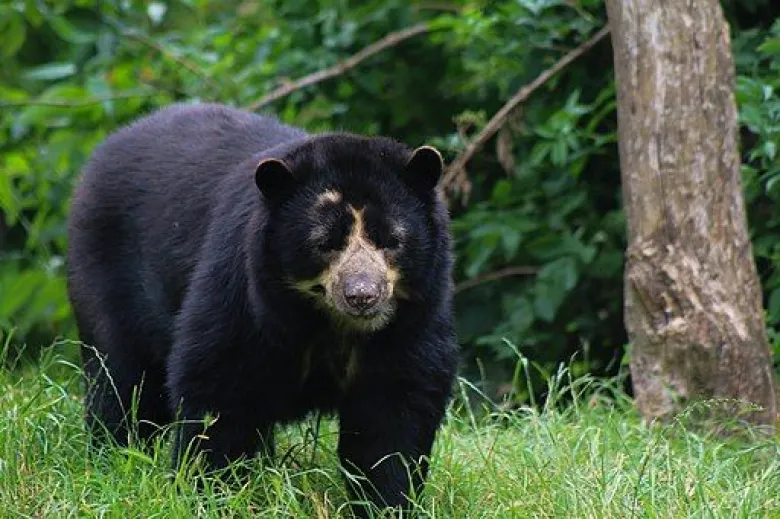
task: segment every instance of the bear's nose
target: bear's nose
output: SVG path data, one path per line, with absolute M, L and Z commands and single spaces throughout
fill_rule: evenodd
M 344 288 L 344 297 L 349 306 L 359 311 L 366 311 L 373 307 L 378 301 L 380 296 L 381 290 L 380 284 L 372 280 L 368 275 L 362 274 L 347 279 Z

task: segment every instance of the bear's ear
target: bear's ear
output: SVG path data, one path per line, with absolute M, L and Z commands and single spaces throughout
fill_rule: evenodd
M 434 148 L 430 146 L 421 146 L 414 150 L 403 171 L 402 176 L 405 182 L 416 191 L 421 192 L 427 192 L 435 188 L 443 171 L 443 160 L 441 154 Z
M 256 185 L 263 195 L 270 201 L 275 201 L 279 200 L 291 191 L 295 184 L 295 180 L 290 169 L 284 161 L 274 158 L 263 159 L 257 166 L 255 173 L 255 181 Z

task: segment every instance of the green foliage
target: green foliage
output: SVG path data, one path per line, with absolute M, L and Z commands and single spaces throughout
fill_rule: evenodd
M 736 93 L 742 127 L 743 161 L 743 177 L 745 184 L 745 197 L 749 212 L 754 251 L 761 274 L 767 309 L 767 318 L 775 359 L 775 365 L 780 368 L 780 338 L 777 331 L 780 326 L 780 271 L 777 267 L 780 262 L 780 245 L 777 238 L 780 233 L 780 215 L 776 209 L 780 196 L 780 94 L 780 19 L 767 31 L 747 30 L 734 43 L 735 60 L 741 73 L 737 80 Z
M 424 495 L 415 499 L 418 517 L 758 517 L 772 517 L 780 507 L 777 489 L 780 470 L 780 440 L 760 437 L 751 442 L 725 439 L 691 430 L 683 414 L 669 425 L 650 428 L 642 424 L 629 398 L 611 384 L 580 381 L 566 387 L 564 374 L 549 386 L 552 394 L 574 390 L 573 404 L 562 408 L 550 401 L 542 410 L 525 409 L 517 413 L 499 412 L 478 419 L 452 411 L 436 442 L 430 476 Z M 170 475 L 168 445 L 163 443 L 148 454 L 132 448 L 113 449 L 90 459 L 81 420 L 79 371 L 59 357 L 47 353 L 41 362 L 14 373 L 0 370 L 0 507 L 6 516 L 39 517 L 99 516 L 120 517 L 346 517 L 346 496 L 336 453 L 337 423 L 324 419 L 315 449 L 307 427 L 280 429 L 278 450 L 286 459 L 264 466 L 256 459 L 235 466 L 252 470 L 249 481 L 231 486 L 209 479 L 199 493 L 190 482 L 187 471 L 197 472 L 195 464 Z
M 514 272 L 517 265 L 529 267 L 523 274 L 481 283 L 459 295 L 457 310 L 460 336 L 471 359 L 479 358 L 494 379 L 506 380 L 511 372 L 514 353 L 506 347 L 505 338 L 518 344 L 523 353 L 550 369 L 554 362 L 564 361 L 579 351 L 575 369 L 605 372 L 611 360 L 615 368 L 623 345 L 621 276 L 624 227 L 617 196 L 619 181 L 614 115 L 615 99 L 611 75 L 611 52 L 608 45 L 600 45 L 540 90 L 508 121 L 508 131 L 496 138 L 495 159 L 490 148 L 470 162 L 471 200 L 469 207 L 456 212 L 455 226 L 460 276 L 464 279 L 477 279 L 491 272 Z M 490 115 L 521 86 L 528 83 L 569 50 L 596 31 L 606 21 L 602 2 L 521 1 L 501 3 L 494 8 L 475 9 L 446 17 L 450 30 L 431 37 L 461 57 L 468 78 L 458 84 L 474 110 L 480 103 Z M 466 145 L 462 136 L 476 133 L 485 121 L 469 117 L 451 136 L 457 150 Z M 588 73 L 595 66 L 603 68 L 600 74 Z M 595 345 L 596 355 L 582 349 Z
M 53 0 L 48 2 L 14 1 L 0 7 L 0 334 L 14 333 L 14 341 L 46 345 L 56 336 L 75 337 L 64 285 L 65 222 L 72 186 L 89 154 L 108 133 L 148 111 L 176 101 L 219 101 L 247 107 L 282 84 L 338 63 L 386 34 L 427 20 L 431 31 L 377 54 L 349 72 L 291 94 L 260 109 L 313 131 L 336 129 L 390 135 L 414 145 L 433 143 L 451 160 L 513 93 L 606 23 L 603 1 L 523 0 L 496 2 L 465 0 L 440 4 L 397 0 L 378 1 L 231 0 L 217 3 L 200 0 L 140 1 Z M 471 190 L 467 205 L 452 204 L 459 288 L 456 303 L 459 331 L 470 378 L 483 369 L 487 391 L 503 393 L 515 378 L 515 353 L 504 340 L 509 338 L 544 371 L 572 358 L 575 372 L 612 373 L 618 369 L 626 340 L 622 319 L 622 276 L 625 224 L 621 210 L 611 49 L 606 39 L 535 92 L 467 165 Z M 771 1 L 725 2 L 733 26 L 747 203 L 755 250 L 766 292 L 770 333 L 780 326 L 780 283 L 776 199 L 780 192 L 778 76 L 780 28 L 765 23 Z M 512 387 L 519 400 L 531 396 L 524 388 Z

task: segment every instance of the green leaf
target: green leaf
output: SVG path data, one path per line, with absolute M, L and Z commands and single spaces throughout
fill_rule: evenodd
M 481 272 L 483 267 L 492 254 L 495 247 L 483 246 L 478 249 L 476 254 L 471 258 L 471 262 L 467 267 L 465 272 L 468 278 L 473 278 Z
M 774 94 L 774 88 L 770 85 L 767 84 L 762 86 L 762 90 L 763 100 L 767 101 L 771 100 Z
M 534 308 L 538 317 L 543 320 L 549 322 L 553 321 L 558 309 L 567 295 L 576 285 L 578 278 L 577 263 L 572 257 L 563 257 L 544 266 L 539 272 L 536 279 Z
M 774 160 L 776 155 L 776 143 L 773 141 L 765 141 L 763 148 L 764 155 L 770 160 Z
M 771 321 L 776 321 L 780 320 L 780 288 L 776 288 L 778 289 L 773 290 L 769 298 L 768 309 L 770 316 Z
M 533 166 L 539 166 L 545 159 L 550 151 L 550 143 L 546 142 L 538 142 L 532 149 L 529 161 Z
M 26 304 L 33 294 L 45 284 L 45 277 L 40 271 L 34 270 L 26 270 L 15 276 L 8 286 L 0 286 L 0 292 L 4 293 L 0 301 L 0 316 L 9 316 L 18 311 L 22 306 Z
M 556 297 L 558 294 L 552 291 L 548 285 L 544 284 L 538 284 L 535 291 L 534 309 L 537 316 L 542 320 L 548 322 L 553 322 L 557 308 L 563 298 Z
M 768 54 L 780 55 L 780 37 L 773 38 L 769 38 L 757 47 L 757 51 Z
M 504 205 L 508 204 L 511 200 L 511 196 L 512 186 L 511 182 L 505 179 L 500 179 L 502 180 L 497 181 L 493 188 L 491 199 L 498 205 Z
M 63 16 L 57 15 L 53 15 L 47 17 L 49 23 L 51 27 L 63 40 L 76 45 L 88 44 L 94 42 L 96 38 L 96 34 L 85 32 L 78 29 Z
M 4 56 L 9 57 L 15 55 L 16 53 L 23 44 L 25 40 L 26 30 L 24 23 L 23 18 L 17 14 L 12 12 L 0 12 L 0 51 Z
M 147 9 L 147 14 L 154 25 L 158 25 L 162 22 L 167 10 L 167 5 L 161 2 L 152 1 L 148 4 Z
M 509 320 L 513 328 L 514 335 L 520 335 L 524 333 L 530 328 L 534 321 L 534 312 L 533 307 L 526 297 L 521 296 L 513 299 L 509 305 Z
M 54 62 L 31 68 L 22 75 L 27 79 L 40 80 L 52 80 L 61 79 L 75 74 L 76 70 L 76 64 L 64 62 Z
M 501 240 L 504 251 L 504 255 L 507 260 L 512 260 L 516 255 L 522 240 L 521 234 L 511 227 L 505 227 L 501 234 Z
M 780 180 L 780 175 L 773 175 L 766 183 L 765 188 L 765 192 L 768 194 L 774 193 L 777 185 Z
M 567 159 L 568 153 L 568 149 L 564 140 L 558 140 L 553 143 L 552 147 L 551 160 L 552 164 L 559 167 L 564 165 Z
M 16 224 L 19 212 L 19 208 L 14 196 L 13 187 L 11 181 L 12 180 L 11 175 L 3 174 L 0 177 L 0 209 L 4 215 L 7 225 L 12 226 Z

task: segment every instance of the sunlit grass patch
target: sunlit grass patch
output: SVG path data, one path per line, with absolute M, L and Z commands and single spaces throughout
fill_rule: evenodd
M 573 400 L 565 404 L 551 397 L 541 409 L 526 408 L 475 415 L 466 411 L 461 395 L 474 391 L 464 383 L 434 449 L 431 475 L 425 494 L 416 500 L 420 517 L 780 517 L 780 441 L 776 438 L 728 439 L 687 428 L 684 419 L 653 427 L 644 426 L 626 396 L 608 382 L 560 377 L 551 384 L 551 394 L 573 393 Z M 4 516 L 41 517 L 91 516 L 128 517 L 337 517 L 350 515 L 336 453 L 337 422 L 327 419 L 322 420 L 315 448 L 311 430 L 315 420 L 279 431 L 277 462 L 264 468 L 258 459 L 243 463 L 253 474 L 247 481 L 207 479 L 200 493 L 192 487 L 190 475 L 199 469 L 191 464 L 175 475 L 169 470 L 169 444 L 162 440 L 149 454 L 135 449 L 112 449 L 99 456 L 87 457 L 87 439 L 82 427 L 81 382 L 77 367 L 50 352 L 35 366 L 0 372 L 0 507 Z

